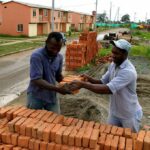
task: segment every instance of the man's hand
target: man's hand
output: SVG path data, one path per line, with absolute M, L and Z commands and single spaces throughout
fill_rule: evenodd
M 82 81 L 76 80 L 75 80 L 70 83 L 69 84 L 69 88 L 71 91 L 75 91 L 80 89 L 81 87 L 82 89 Z
M 92 79 L 89 75 L 85 74 L 81 74 L 83 75 L 79 75 L 84 78 L 84 81 L 91 82 Z
M 72 94 L 72 93 L 69 89 L 68 87 L 67 89 L 67 87 L 63 85 L 64 86 L 61 86 L 57 87 L 57 92 L 64 95 L 67 94 Z

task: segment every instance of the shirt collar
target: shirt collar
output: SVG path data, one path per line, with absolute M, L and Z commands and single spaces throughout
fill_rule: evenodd
M 125 59 L 120 66 L 117 67 L 121 69 L 125 68 L 129 60 L 128 59 L 127 57 L 126 61 Z M 114 64 L 116 68 L 116 64 L 114 62 Z

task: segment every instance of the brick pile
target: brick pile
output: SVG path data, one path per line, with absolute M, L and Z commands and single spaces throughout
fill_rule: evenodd
M 87 64 L 95 57 L 98 51 L 98 44 L 96 40 L 97 36 L 97 33 L 95 32 L 83 32 L 85 33 L 81 33 L 81 35 L 79 37 L 79 42 L 75 41 L 72 42 L 72 44 L 68 44 L 67 46 L 66 55 L 66 70 L 74 70 Z
M 75 118 L 67 117 L 49 111 L 43 110 L 34 110 L 28 109 L 22 106 L 17 106 L 13 107 L 6 107 L 0 109 L 0 150 L 118 150 L 150 150 L 150 131 L 146 131 L 142 130 L 137 133 L 131 132 L 131 129 L 118 127 L 106 124 L 102 124 L 92 121 L 86 121 Z

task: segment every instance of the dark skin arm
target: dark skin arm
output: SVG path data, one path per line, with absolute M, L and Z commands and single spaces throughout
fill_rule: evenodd
M 36 80 L 32 80 L 32 84 L 33 83 L 37 85 L 42 88 L 52 91 L 59 92 L 61 94 L 70 94 L 70 92 L 62 88 L 63 87 L 56 86 L 47 82 L 47 81 L 42 79 L 38 79 Z
M 81 75 L 81 77 L 84 77 L 85 81 L 89 82 L 93 84 L 101 84 L 103 83 L 99 80 L 93 78 L 85 74 Z
M 112 94 L 112 93 L 108 86 L 103 84 L 94 84 L 87 82 L 74 80 L 70 85 L 70 89 L 73 91 L 78 89 L 83 88 L 87 89 L 95 93 L 102 94 Z

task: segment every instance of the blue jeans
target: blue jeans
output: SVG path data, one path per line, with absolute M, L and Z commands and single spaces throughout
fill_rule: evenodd
M 121 127 L 127 128 L 131 128 L 133 132 L 138 132 L 139 130 L 141 121 L 143 114 L 142 110 L 138 110 L 133 118 L 125 119 L 119 118 L 113 115 L 109 115 L 108 120 L 108 124 L 115 125 Z
M 43 101 L 43 100 L 35 98 L 32 94 L 33 93 L 28 93 L 27 96 L 27 108 L 34 109 L 43 109 L 54 112 L 60 114 L 60 103 L 58 99 L 56 99 L 56 103 L 48 103 Z

